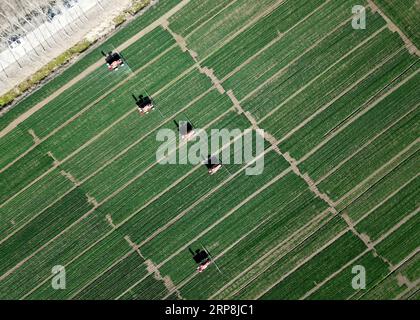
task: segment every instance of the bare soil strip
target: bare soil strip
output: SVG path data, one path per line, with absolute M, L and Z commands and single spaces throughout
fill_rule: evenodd
M 158 281 L 163 281 L 164 284 L 168 292 L 175 292 L 178 298 L 182 300 L 184 300 L 183 299 L 180 293 L 169 276 L 162 277 L 158 268 L 149 258 L 145 262 L 148 272 L 154 274 L 154 278 Z M 131 286 L 130 289 L 124 292 L 120 297 L 133 288 Z
M 282 33 L 278 31 L 278 36 L 258 51 L 256 54 L 249 58 L 231 72 L 224 77 L 221 81 L 222 82 L 223 82 L 239 71 L 246 65 L 253 61 L 256 57 L 268 49 L 283 38 L 286 35 L 294 29 L 304 22 L 313 15 L 324 8 L 331 0 L 328 0 L 322 4 L 294 25 Z M 349 20 L 344 21 L 347 22 L 351 20 Z
M 341 125 L 341 127 L 336 130 L 328 136 L 319 144 L 314 148 L 302 157 L 298 162 L 299 164 L 303 162 L 320 149 L 332 139 L 336 136 L 351 124 L 361 117 L 393 93 L 410 80 L 417 75 L 420 69 L 416 71 L 393 88 L 367 106 L 353 117 L 349 118 L 346 122 Z
M 34 145 L 36 146 L 37 145 L 41 142 L 40 138 L 36 135 L 33 129 L 29 129 L 28 132 L 32 137 L 34 141 Z M 0 173 L 2 172 L 1 170 Z
M 418 173 L 414 175 L 414 176 L 401 186 L 392 192 L 379 203 L 371 209 L 368 211 L 361 217 L 356 221 L 355 222 L 355 226 L 367 217 L 373 212 L 377 210 L 379 208 L 390 199 L 400 192 L 403 188 L 404 188 L 414 180 L 419 177 L 420 173 Z
M 408 279 L 404 277 L 405 281 L 405 282 L 402 284 L 407 286 L 407 289 L 406 289 L 396 297 L 395 296 L 394 300 L 406 300 L 413 294 L 417 293 L 420 288 L 420 279 L 419 279 L 414 282 L 412 282 L 408 281 Z
M 403 41 L 409 52 L 418 56 L 420 56 L 420 52 L 418 49 L 414 44 L 401 30 L 380 8 L 375 4 L 373 0 L 368 0 L 369 5 L 371 8 L 373 12 L 378 12 L 387 23 L 389 28 L 392 32 L 397 32 Z
M 279 144 L 280 143 L 291 137 L 295 133 L 301 129 L 320 114 L 356 87 L 371 75 L 373 74 L 399 53 L 401 52 L 401 49 L 395 52 L 379 64 L 377 65 L 362 77 L 361 77 L 332 100 L 320 108 L 303 121 L 297 126 L 290 131 L 279 140 Z
M 402 120 L 417 109 L 417 105 L 415 108 L 410 110 L 393 122 L 376 134 L 365 143 L 356 150 L 350 155 L 341 161 L 330 171 L 323 176 L 317 181 L 315 182 L 316 184 L 317 185 L 326 179 L 331 175 L 338 170 L 355 156 L 372 144 L 375 141 L 383 135 L 389 130 L 395 126 Z
M 79 294 L 86 288 L 93 283 L 103 275 L 121 262 L 130 256 L 136 251 L 133 249 L 126 254 L 121 257 L 115 261 L 107 268 L 100 273 L 96 275 L 91 279 L 86 284 L 81 287 L 67 299 L 71 300 L 73 299 Z
M 272 215 L 269 216 L 255 226 L 240 237 L 227 247 L 219 254 L 217 256 L 213 257 L 212 261 L 216 263 L 218 259 L 222 258 L 223 256 L 233 248 L 247 237 L 264 224 L 269 221 L 272 217 Z M 195 272 L 187 278 L 182 282 L 174 288 L 178 290 L 188 283 L 193 279 L 200 273 L 196 272 Z M 163 300 L 164 300 L 169 297 L 172 293 L 173 292 L 169 292 L 168 295 L 163 298 Z M 223 268 L 221 271 L 222 277 L 223 275 Z
M 361 42 L 350 50 L 339 59 L 337 60 L 327 68 L 326 68 L 310 81 L 308 82 L 302 87 L 291 95 L 284 101 L 279 105 L 272 110 L 259 120 L 259 123 L 263 121 L 272 115 L 280 108 L 287 103 L 306 89 L 314 83 L 325 74 L 352 54 L 357 50 L 362 47 L 370 41 L 380 33 L 386 29 L 386 25 L 378 30 L 370 36 Z
M 329 281 L 334 278 L 344 270 L 353 264 L 359 259 L 363 256 L 370 251 L 370 249 L 366 249 L 366 250 L 351 260 L 333 273 L 329 276 L 319 283 L 318 283 L 310 290 L 306 292 L 303 296 L 299 298 L 299 300 L 303 300 L 307 298 L 315 292 L 317 291 L 324 285 Z
M 13 121 L 5 128 L 0 132 L 0 138 L 1 138 L 14 129 L 18 125 L 28 118 L 33 114 L 55 98 L 61 94 L 66 90 L 75 84 L 79 81 L 87 76 L 98 68 L 103 65 L 103 60 L 101 59 L 90 66 L 78 75 L 52 94 L 47 98 L 40 102 Z M 189 0 L 183 0 L 173 8 L 139 32 L 134 36 L 116 48 L 117 51 L 122 51 L 127 48 L 148 33 L 160 25 L 161 25 L 162 21 L 166 20 L 180 10 L 187 4 L 191 1 Z
M 341 197 L 336 203 L 337 204 L 341 203 L 357 190 L 363 186 L 365 182 L 375 177 L 376 176 L 389 166 L 389 165 L 393 163 L 406 153 L 413 147 L 420 142 L 420 138 L 413 142 L 404 149 L 401 151 L 390 160 L 372 173 L 361 182 L 357 185 L 351 190 Z M 355 199 L 350 202 L 347 206 L 357 199 L 356 197 Z M 399 164 L 397 164 L 393 167 L 395 167 Z
M 325 210 L 289 236 L 274 247 L 268 251 L 240 273 L 232 279 L 211 296 L 208 299 L 220 299 L 233 298 L 235 294 L 244 288 L 245 286 L 267 270 L 271 266 L 285 256 L 288 252 L 302 243 L 328 222 L 333 216 L 313 231 L 308 234 L 307 232 L 310 227 L 317 224 L 323 218 L 328 214 L 329 210 Z M 225 290 L 229 288 L 244 276 L 252 274 L 245 282 L 228 294 Z M 269 257 L 276 257 L 271 262 Z M 296 245 L 293 241 L 297 241 Z M 258 271 L 254 270 L 261 269 Z M 293 243 L 293 245 L 289 244 Z

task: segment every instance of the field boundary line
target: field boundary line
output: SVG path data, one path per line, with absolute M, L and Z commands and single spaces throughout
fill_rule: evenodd
M 340 273 L 347 268 L 356 261 L 361 258 L 368 253 L 371 252 L 371 249 L 366 249 L 363 252 L 348 262 L 335 271 L 319 283 L 316 284 L 316 286 L 309 290 L 302 296 L 298 299 L 300 300 L 304 300 L 316 292 L 321 288 L 328 282 L 334 278 Z
M 416 145 L 420 142 L 420 137 L 413 142 L 402 150 L 387 162 L 380 167 L 363 180 L 344 195 L 336 201 L 336 205 L 341 203 L 350 196 L 356 191 L 364 185 L 366 181 L 373 178 L 379 174 L 390 165 L 402 156 L 408 152 L 409 152 L 412 147 Z M 381 180 L 385 177 L 402 163 L 405 159 L 398 163 L 387 173 L 379 180 Z M 346 204 L 344 208 L 339 211 L 344 210 L 361 196 L 364 192 L 362 194 Z M 407 158 L 416 153 L 419 150 L 414 150 Z
M 324 140 L 315 147 L 301 158 L 298 160 L 298 164 L 302 163 L 315 153 L 336 136 L 353 123 L 365 114 L 372 109 L 405 84 L 413 78 L 419 73 L 420 69 L 418 69 L 405 79 L 399 83 L 394 87 L 364 108 L 353 117 L 350 118 L 345 121 L 342 126 L 333 132 L 328 135 Z
M 34 144 L 10 162 L 7 165 L 0 169 L 0 173 L 4 172 L 20 159 L 22 158 L 35 148 L 37 145 L 47 140 L 66 127 L 74 121 L 84 115 L 88 111 L 98 104 L 103 100 L 112 94 L 116 93 L 118 89 L 125 85 L 142 71 L 150 65 L 154 63 L 171 50 L 176 47 L 176 44 L 173 44 L 158 55 L 139 68 L 139 69 L 128 74 L 126 78 L 122 80 L 110 89 L 105 88 L 100 91 L 107 91 L 93 101 L 88 103 L 85 107 L 54 129 L 44 137 L 38 140 L 38 144 Z M 120 92 L 119 96 L 121 96 L 130 90 Z M 111 123 L 110 126 L 111 126 L 115 123 Z M 115 120 L 118 121 L 119 119 Z
M 192 169 L 180 178 L 178 179 L 165 189 L 153 198 L 149 200 L 134 213 L 130 218 L 135 215 L 155 201 L 174 187 L 180 182 L 186 178 L 201 167 L 201 163 Z M 114 227 L 105 234 L 100 238 L 68 262 L 65 266 L 69 265 L 79 258 L 84 254 L 90 250 L 101 241 L 103 240 L 129 220 L 128 218 L 122 222 Z M 36 290 L 44 283 L 49 280 L 53 276 L 49 276 L 49 277 L 32 290 Z M 253 164 L 258 158 L 254 158 L 246 167 L 240 169 L 241 172 L 248 166 Z M 61 232 L 63 233 L 72 227 L 74 225 L 69 226 Z M 272 148 L 268 148 L 265 152 L 269 152 Z M 51 242 L 55 239 L 51 239 L 50 243 Z M 96 207 L 92 209 L 97 209 Z
M 254 280 L 291 251 L 295 249 L 311 237 L 336 216 L 329 208 L 327 208 L 313 218 L 304 225 L 296 230 L 290 235 L 277 244 L 253 262 L 217 291 L 208 299 L 213 299 L 221 295 L 222 299 L 229 297 L 232 297 Z M 243 283 L 240 287 L 229 293 L 223 292 L 227 289 L 237 280 L 254 268 L 259 264 L 264 262 L 267 264 L 263 267 Z M 275 258 L 271 262 L 267 259 L 275 253 L 282 250 L 285 252 Z M 289 248 L 286 246 L 288 242 L 296 240 L 296 243 Z M 307 234 L 304 233 L 313 226 L 316 226 L 315 230 L 311 231 Z M 325 221 L 321 222 L 322 219 L 327 217 L 329 218 Z M 305 236 L 305 238 L 298 240 L 301 236 Z M 315 225 L 320 222 L 319 226 Z M 328 217 L 328 213 L 332 215 Z
M 181 252 L 198 239 L 211 230 L 216 226 L 222 222 L 235 212 L 241 207 L 260 193 L 282 178 L 290 172 L 290 168 L 289 168 L 282 171 L 282 172 L 249 196 L 233 208 L 231 209 L 224 215 L 204 230 L 197 236 L 191 240 L 185 245 L 180 248 L 161 262 L 156 266 L 159 268 L 161 267 Z M 132 287 L 135 287 L 139 282 Z
M 71 87 L 79 81 L 87 76 L 98 68 L 104 64 L 102 59 L 91 65 L 78 75 L 53 93 L 51 95 L 40 102 L 11 122 L 7 127 L 0 131 L 0 139 L 37 111 L 39 110 L 50 101 L 57 97 L 66 90 Z M 141 30 L 136 34 L 116 48 L 117 51 L 122 51 L 127 48 L 134 43 L 160 25 L 163 19 L 167 19 L 183 8 L 187 4 L 191 1 L 189 0 L 182 0 L 178 4 L 156 20 Z
M 301 129 L 336 102 L 342 98 L 355 88 L 361 83 L 372 75 L 403 50 L 399 49 L 389 56 L 379 64 L 375 66 L 375 68 L 370 70 L 350 86 L 348 87 L 338 95 L 330 101 L 318 109 L 303 121 L 278 140 L 280 144 L 289 138 Z M 388 83 L 385 87 L 378 91 L 374 96 L 379 93 L 388 86 Z M 415 64 L 414 62 L 408 69 Z
M 379 34 L 385 30 L 386 30 L 386 26 L 383 26 L 376 31 L 365 39 L 352 48 L 329 66 L 308 82 L 303 86 L 297 90 L 286 99 L 282 102 L 276 107 L 275 107 L 258 121 L 259 124 L 272 115 L 280 108 L 305 90 L 314 83 L 320 78 L 326 74 L 336 66 L 349 57 L 355 52 L 362 47 Z
M 411 114 L 416 111 L 420 104 L 411 109 L 407 112 L 384 128 L 372 137 L 362 145 L 350 155 L 341 161 L 332 169 L 324 175 L 315 182 L 316 186 L 328 178 L 354 157 L 358 155 L 361 152 L 368 148 L 373 143 L 384 135 L 391 129 L 398 125 L 406 118 Z
M 230 72 L 224 77 L 221 80 L 222 83 L 229 78 L 238 72 L 245 66 L 251 62 L 259 55 L 264 52 L 275 44 L 279 41 L 286 35 L 316 13 L 320 10 L 325 6 L 331 2 L 331 0 L 326 0 L 326 1 L 313 10 L 313 11 L 304 17 L 288 29 L 283 32 L 278 32 L 278 36 L 272 40 L 262 48 L 253 55 L 246 60 L 233 70 Z M 345 20 L 347 21 L 345 22 L 349 21 L 351 20 Z
M 371 243 L 372 248 L 369 248 L 361 254 L 355 258 L 350 261 L 345 265 L 318 284 L 313 288 L 307 292 L 299 299 L 301 300 L 305 299 L 312 294 L 317 291 L 325 284 L 332 279 L 342 271 L 357 260 L 367 253 L 372 251 L 372 254 L 380 259 L 386 264 L 388 265 L 390 272 L 387 277 L 397 270 L 401 265 L 395 266 L 386 259 L 382 257 L 376 252 L 375 247 L 387 238 L 394 232 L 407 222 L 419 212 L 420 208 L 416 209 L 386 232 L 379 238 L 375 241 Z M 349 298 L 353 296 L 352 294 Z
M 402 31 L 376 4 L 373 0 L 367 0 L 368 3 L 373 12 L 378 12 L 381 17 L 387 22 L 388 26 L 389 29 L 393 32 L 397 32 L 404 43 L 407 49 L 410 53 L 415 55 L 419 57 L 420 56 L 420 52 L 418 49 L 411 40 L 411 39 L 406 36 Z
M 211 260 L 216 261 L 222 257 L 234 247 L 242 241 L 260 227 L 268 221 L 274 216 L 272 214 L 264 219 L 251 229 L 237 239 L 220 253 Z M 176 285 L 176 286 L 178 290 L 186 284 L 190 282 L 193 278 L 195 278 L 198 274 L 199 273 L 195 272 L 193 274 L 188 277 L 182 282 L 178 285 Z M 169 297 L 172 293 L 173 292 L 169 292 L 166 296 L 161 299 L 164 300 Z
M 370 215 L 370 214 L 378 209 L 383 205 L 389 200 L 396 195 L 403 189 L 413 181 L 417 178 L 419 177 L 420 173 L 417 173 L 417 174 L 402 185 L 398 188 L 394 190 L 390 193 L 379 203 L 369 210 L 362 216 L 354 222 L 355 224 L 356 225 L 362 221 Z
M 135 251 L 132 247 L 132 249 L 125 254 L 124 254 L 113 262 L 112 264 L 105 269 L 102 273 L 94 275 L 92 279 L 89 279 L 88 283 L 86 284 L 80 288 L 74 293 L 67 298 L 67 300 L 71 300 L 73 299 L 85 289 L 92 284 L 108 271 L 109 271 L 121 262 L 130 256 L 134 253 L 135 253 Z M 30 295 L 32 293 L 27 293 L 26 296 Z M 26 298 L 24 296 L 21 300 Z

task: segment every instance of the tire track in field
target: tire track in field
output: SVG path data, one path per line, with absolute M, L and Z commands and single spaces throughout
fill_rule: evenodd
M 49 102 L 60 95 L 66 90 L 71 87 L 79 81 L 84 78 L 90 74 L 98 68 L 104 64 L 102 59 L 91 65 L 74 78 L 68 82 L 45 99 L 37 104 L 26 112 L 21 115 L 0 132 L 0 139 L 37 111 L 39 110 Z M 116 48 L 117 51 L 122 51 L 127 48 L 148 33 L 160 25 L 163 20 L 166 20 L 183 8 L 186 5 L 191 1 L 189 0 L 183 0 L 170 10 L 154 21 L 135 35 L 126 41 Z

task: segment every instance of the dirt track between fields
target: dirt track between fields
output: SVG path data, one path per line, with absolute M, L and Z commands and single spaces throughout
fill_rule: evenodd
M 103 59 L 100 59 L 82 72 L 48 97 L 43 100 L 24 113 L 14 120 L 5 128 L 0 132 L 0 138 L 4 137 L 21 123 L 27 119 L 36 112 L 44 107 L 48 103 L 57 97 L 72 86 L 87 76 L 95 70 L 100 67 L 104 64 Z M 184 0 L 177 5 L 159 18 L 153 22 L 134 36 L 116 48 L 117 51 L 122 51 L 137 41 L 152 30 L 160 25 L 190 2 L 190 0 Z

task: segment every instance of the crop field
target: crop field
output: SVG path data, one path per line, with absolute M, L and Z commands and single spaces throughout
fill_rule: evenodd
M 419 1 L 355 0 L 161 0 L 76 61 L 73 65 L 7 111 L 0 120 L 0 299 L 418 299 L 420 286 L 419 156 L 420 84 L 419 42 L 420 12 Z M 177 130 L 174 122 L 187 121 L 209 133 L 213 129 L 226 129 L 235 133 L 216 151 L 219 155 L 226 150 L 231 159 L 245 151 L 233 147 L 247 132 L 264 141 L 262 150 L 246 163 L 225 163 L 215 175 L 209 175 L 204 164 L 181 164 L 187 153 L 195 152 L 194 142 L 176 141 L 177 164 L 159 164 L 156 153 L 163 141 L 156 138 L 163 129 Z M 99 51 L 119 50 L 126 64 L 110 73 Z M 205 248 L 211 255 L 211 264 L 200 274 L 189 250 Z M 156 109 L 141 117 L 132 95 L 151 95 Z M 366 29 L 353 29 L 354 5 L 366 7 Z M 363 266 L 366 273 L 365 289 L 352 287 L 353 266 Z M 53 288 L 55 266 L 65 267 L 66 289 Z M 260 174 L 246 175 L 247 170 L 263 158 L 265 168 Z

